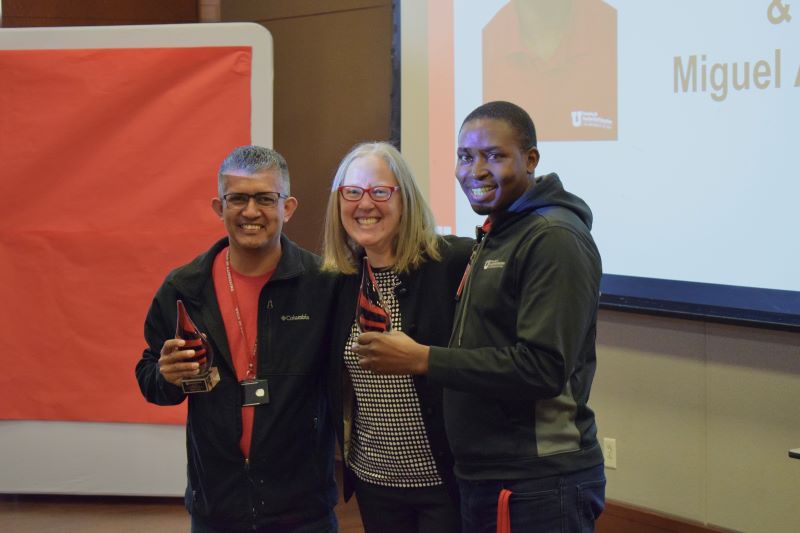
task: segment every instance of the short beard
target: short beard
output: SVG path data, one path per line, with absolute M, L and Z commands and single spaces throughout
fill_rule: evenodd
M 489 215 L 495 210 L 491 206 L 471 204 L 471 207 L 474 212 L 479 215 Z

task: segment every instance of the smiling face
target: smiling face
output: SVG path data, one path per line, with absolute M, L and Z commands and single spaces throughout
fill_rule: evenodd
M 534 171 L 539 159 L 538 150 L 534 147 L 526 150 L 520 147 L 518 137 L 510 124 L 503 120 L 488 118 L 478 118 L 465 123 L 460 130 L 457 154 L 456 176 L 474 211 L 482 215 L 493 215 L 504 211 L 525 192 L 531 183 L 530 176 Z
M 268 254 L 280 249 L 279 242 L 283 224 L 290 219 L 297 205 L 297 200 L 291 197 L 279 200 L 275 207 L 260 207 L 254 199 L 250 199 L 245 207 L 238 208 L 229 205 L 221 198 L 212 199 L 212 208 L 223 220 L 228 233 L 231 251 L 250 255 L 263 253 Z M 233 193 L 255 194 L 262 192 L 284 192 L 279 169 L 268 169 L 252 174 L 242 171 L 231 170 L 224 174 L 222 191 L 223 195 Z
M 392 266 L 395 259 L 393 243 L 399 231 L 402 209 L 402 199 L 399 191 L 395 191 L 388 201 L 376 202 L 366 192 L 359 201 L 347 201 L 340 197 L 340 215 L 343 226 L 349 237 L 365 250 L 372 265 L 377 267 Z M 365 189 L 381 185 L 386 186 L 397 186 L 398 182 L 385 160 L 377 155 L 366 155 L 353 160 L 346 171 L 342 184 L 357 186 Z

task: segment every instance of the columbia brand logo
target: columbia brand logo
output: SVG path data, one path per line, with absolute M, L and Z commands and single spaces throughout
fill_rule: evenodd
M 501 260 L 488 259 L 484 264 L 483 268 L 485 269 L 483 270 L 502 268 L 505 266 L 506 262 Z
M 310 316 L 307 314 L 302 314 L 298 315 L 282 315 L 281 318 L 282 321 L 299 321 L 301 320 L 306 321 L 310 320 Z

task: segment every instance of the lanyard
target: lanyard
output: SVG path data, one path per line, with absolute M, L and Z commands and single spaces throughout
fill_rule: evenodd
M 462 294 L 470 275 L 472 267 L 477 257 L 478 252 L 482 247 L 483 238 L 488 234 L 491 229 L 492 222 L 490 218 L 487 217 L 482 226 L 476 228 L 476 243 L 464 272 L 456 293 L 456 301 L 460 300 Z
M 239 330 L 246 347 L 250 346 L 241 315 L 238 299 L 233 281 L 230 264 L 229 250 L 226 250 L 225 265 L 228 284 L 230 293 Z M 257 346 L 257 341 L 254 341 L 252 351 L 250 355 L 246 376 L 249 379 L 256 379 L 255 366 Z
M 457 290 L 456 299 L 459 303 L 450 339 L 449 346 L 453 346 L 456 340 L 455 346 L 460 347 L 462 339 L 465 316 L 470 294 L 467 290 L 463 302 L 460 301 L 463 292 L 467 289 L 472 268 L 486 243 L 485 237 L 491 230 L 492 220 L 488 217 L 482 226 L 476 228 L 476 234 L 477 242 L 474 247 L 469 261 Z

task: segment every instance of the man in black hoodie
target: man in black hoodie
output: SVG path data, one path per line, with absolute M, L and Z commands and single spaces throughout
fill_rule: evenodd
M 584 201 L 565 190 L 556 174 L 533 178 L 539 159 L 534 125 L 526 111 L 508 102 L 490 102 L 475 109 L 464 121 L 460 130 L 456 176 L 475 213 L 488 215 L 478 234 L 479 242 L 459 290 L 455 324 L 448 348 L 419 345 L 400 332 L 361 335 L 356 348 L 364 368 L 383 373 L 420 373 L 445 386 L 445 420 L 462 497 L 464 532 L 489 532 L 509 523 L 514 531 L 591 531 L 604 506 L 605 479 L 593 412 L 587 404 L 596 365 L 595 342 L 601 259 L 590 233 L 592 213 Z

